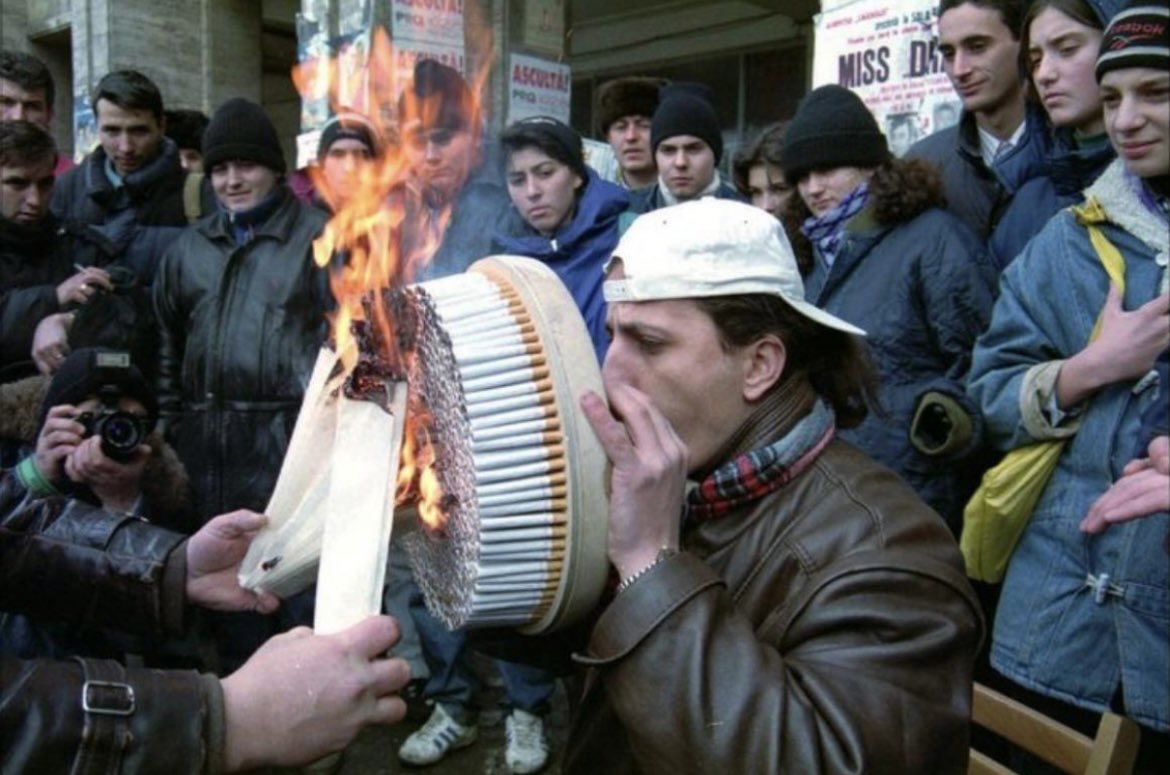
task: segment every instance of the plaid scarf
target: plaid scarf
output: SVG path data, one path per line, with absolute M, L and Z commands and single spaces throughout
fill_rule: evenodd
M 742 454 L 715 470 L 688 494 L 685 519 L 703 521 L 724 516 L 742 504 L 749 503 L 785 485 L 805 469 L 820 453 L 835 435 L 835 417 L 830 407 L 818 399 L 809 413 L 795 424 L 787 434 L 770 445 Z
M 826 263 L 830 265 L 834 262 L 842 239 L 845 223 L 863 208 L 868 198 L 868 181 L 862 183 L 833 208 L 822 216 L 808 218 L 802 223 L 800 230 L 819 250 Z

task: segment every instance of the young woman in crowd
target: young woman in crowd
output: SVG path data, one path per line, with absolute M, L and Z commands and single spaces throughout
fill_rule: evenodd
M 784 139 L 783 170 L 799 193 L 789 201 L 783 220 L 804 274 L 806 299 L 867 331 L 870 348 L 881 378 L 880 397 L 882 405 L 862 425 L 841 435 L 900 474 L 957 534 L 963 506 L 972 486 L 964 464 L 980 448 L 981 422 L 976 406 L 965 394 L 965 380 L 975 339 L 989 320 L 997 280 L 996 269 L 978 238 L 942 208 L 942 184 L 936 171 L 927 161 L 894 159 L 872 114 L 854 93 L 833 84 L 813 90 L 803 99 Z
M 1170 517 L 1164 509 L 1105 527 L 1081 525 L 1097 499 L 1127 470 L 1141 433 L 1141 416 L 1162 397 L 1152 367 L 1170 343 L 1167 261 L 1170 250 L 1170 46 L 1167 31 L 1170 7 L 1148 1 L 1118 13 L 1105 33 L 1096 67 L 1104 108 L 1104 126 L 1118 157 L 1085 192 L 1086 206 L 1059 212 L 1005 271 L 989 330 L 980 338 L 973 355 L 970 391 L 985 415 L 990 441 L 1003 450 L 1064 438 L 1064 449 L 1008 565 L 994 625 L 991 662 L 996 671 L 1053 703 L 1050 712 L 1091 733 L 1099 713 L 1113 708 L 1143 725 L 1141 759 L 1165 762 L 1170 718 L 1170 608 L 1167 545 Z M 1124 258 L 1124 289 L 1111 282 L 1088 227 L 1096 227 Z M 1089 341 L 1097 319 L 1100 333 Z
M 1116 156 L 1105 132 L 1100 93 L 1094 71 L 1105 26 L 1122 5 L 1121 0 L 1037 0 L 1028 9 L 1023 21 L 1020 49 L 1024 67 L 1029 74 L 1033 97 L 1044 107 L 1052 126 L 1053 136 L 1048 160 L 1049 174 L 1027 182 L 1021 190 L 1038 189 L 1036 196 L 1044 216 L 1081 200 L 1083 190 L 1095 180 Z
M 789 198 L 796 192 L 786 179 L 781 164 L 781 155 L 787 122 L 778 122 L 765 127 L 757 136 L 738 151 L 733 162 L 733 177 L 737 190 L 749 199 L 752 205 L 761 208 L 779 219 Z
M 494 251 L 537 258 L 550 267 L 568 288 L 584 318 L 600 363 L 603 359 L 608 339 L 605 329 L 605 302 L 602 294 L 603 268 L 618 240 L 618 218 L 629 207 L 628 191 L 602 180 L 583 161 L 581 137 L 574 129 L 550 117 L 534 117 L 511 124 L 501 136 L 507 187 L 514 208 L 493 240 Z

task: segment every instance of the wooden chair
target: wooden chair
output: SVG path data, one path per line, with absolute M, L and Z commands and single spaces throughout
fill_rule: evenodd
M 1140 732 L 1136 722 L 1112 713 L 1106 713 L 1102 716 L 1095 738 L 1091 739 L 1043 714 L 977 682 L 974 688 L 973 723 L 1004 738 L 1070 775 L 1130 775 L 1137 755 Z M 1013 771 L 972 748 L 967 775 L 1012 775 Z

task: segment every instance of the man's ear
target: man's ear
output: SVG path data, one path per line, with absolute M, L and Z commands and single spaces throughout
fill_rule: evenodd
M 766 334 L 745 348 L 744 353 L 744 371 L 743 394 L 744 400 L 749 403 L 758 402 L 778 382 L 784 371 L 786 364 L 786 348 L 782 340 L 774 334 Z

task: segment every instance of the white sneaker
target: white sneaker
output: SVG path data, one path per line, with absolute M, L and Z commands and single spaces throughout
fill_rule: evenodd
M 457 722 L 445 712 L 441 704 L 436 703 L 434 710 L 423 726 L 409 736 L 398 751 L 398 756 L 401 761 L 414 765 L 428 765 L 438 762 L 450 751 L 466 747 L 475 742 L 478 736 L 478 729 L 476 725 L 465 726 Z
M 543 721 L 541 717 L 517 708 L 513 710 L 506 720 L 506 733 L 507 743 L 505 759 L 510 771 L 516 775 L 524 775 L 537 772 L 546 765 L 549 755 L 548 743 L 545 738 Z

